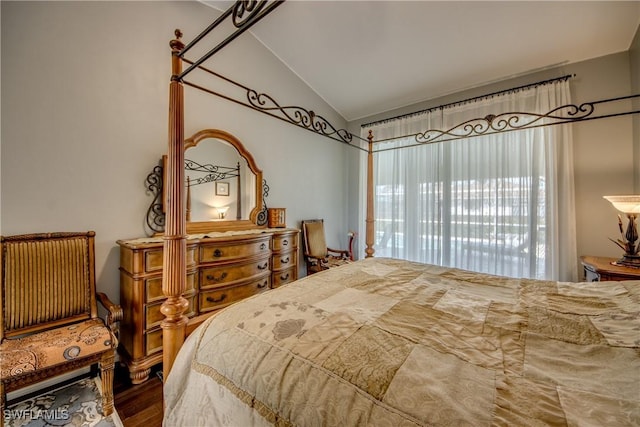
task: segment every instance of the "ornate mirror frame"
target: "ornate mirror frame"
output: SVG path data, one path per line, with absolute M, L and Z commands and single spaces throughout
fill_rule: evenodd
M 215 231 L 224 231 L 248 229 L 262 227 L 258 223 L 258 218 L 260 213 L 263 209 L 263 174 L 261 169 L 257 165 L 252 155 L 236 137 L 225 131 L 217 129 L 206 129 L 199 131 L 189 138 L 185 139 L 184 146 L 185 151 L 189 148 L 194 147 L 203 140 L 210 139 L 217 139 L 226 142 L 235 148 L 240 156 L 245 159 L 250 170 L 255 176 L 255 183 L 254 187 L 256 204 L 249 214 L 249 219 L 194 222 L 186 222 L 186 233 L 193 234 L 205 233 Z

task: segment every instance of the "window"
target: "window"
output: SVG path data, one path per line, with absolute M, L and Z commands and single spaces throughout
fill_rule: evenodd
M 573 216 L 573 193 L 571 139 L 570 128 L 566 125 L 533 128 L 416 146 L 414 137 L 393 138 L 394 134 L 405 134 L 418 126 L 423 129 L 450 129 L 471 118 L 509 111 L 531 111 L 536 108 L 546 114 L 550 98 L 563 98 L 555 94 L 568 89 L 568 83 L 562 82 L 442 110 L 433 111 L 384 124 L 372 130 L 388 140 L 377 144 L 375 158 L 375 256 L 387 256 L 507 276 L 562 280 L 572 280 L 577 273 Z M 558 84 L 567 88 L 555 88 Z

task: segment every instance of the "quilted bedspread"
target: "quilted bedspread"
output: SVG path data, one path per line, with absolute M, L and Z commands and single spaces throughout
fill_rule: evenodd
M 254 425 L 315 426 L 412 426 L 416 425 L 457 426 L 611 426 L 640 425 L 640 282 L 570 283 L 507 278 L 392 259 L 371 258 L 313 275 L 228 307 L 202 325 L 188 337 L 165 384 L 165 426 L 225 425 L 242 427 Z

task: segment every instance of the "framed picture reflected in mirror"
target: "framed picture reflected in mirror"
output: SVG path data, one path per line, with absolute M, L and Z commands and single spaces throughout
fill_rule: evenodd
M 229 196 L 229 183 L 227 182 L 216 182 L 215 189 L 215 195 L 220 196 Z

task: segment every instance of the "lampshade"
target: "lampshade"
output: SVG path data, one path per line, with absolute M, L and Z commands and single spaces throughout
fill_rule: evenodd
M 604 196 L 604 198 L 610 202 L 615 208 L 621 212 L 628 214 L 636 214 L 640 213 L 640 195 L 620 195 L 616 196 Z

